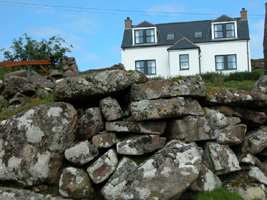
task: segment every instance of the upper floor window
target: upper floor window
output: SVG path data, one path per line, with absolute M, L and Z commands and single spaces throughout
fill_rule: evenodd
M 135 44 L 150 43 L 154 43 L 155 41 L 155 34 L 154 29 L 147 29 L 143 30 L 135 30 Z
M 214 38 L 234 38 L 235 36 L 235 28 L 234 23 L 227 23 L 223 24 L 215 24 L 214 27 Z
M 180 65 L 180 70 L 188 70 L 189 68 L 189 55 L 187 54 L 181 54 L 183 55 L 179 55 Z
M 156 61 L 154 60 L 144 60 L 140 61 L 136 61 L 135 66 L 136 64 L 136 70 L 140 71 L 141 72 L 146 75 L 155 75 L 156 73 Z
M 195 34 L 195 38 L 202 38 L 202 31 L 196 31 Z
M 167 40 L 174 40 L 174 33 L 168 33 L 167 36 Z
M 236 59 L 236 55 L 217 55 L 219 56 L 215 56 L 216 70 L 226 70 L 237 69 Z

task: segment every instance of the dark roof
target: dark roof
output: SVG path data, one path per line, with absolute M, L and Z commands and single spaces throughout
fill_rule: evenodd
M 149 22 L 145 21 L 143 22 L 140 23 L 140 24 L 133 26 L 133 28 L 142 27 L 153 27 L 157 26 Z
M 185 49 L 189 49 L 198 48 L 200 47 L 196 45 L 189 40 L 185 37 L 183 38 L 178 41 L 173 45 L 169 48 L 167 49 L 170 50 Z
M 207 20 L 203 21 L 183 22 L 175 23 L 155 24 L 158 30 L 158 42 L 156 43 L 148 44 L 132 45 L 132 29 L 125 29 L 121 48 L 127 48 L 145 46 L 150 46 L 173 45 L 178 41 L 185 37 L 193 43 L 214 42 L 225 41 L 227 40 L 212 40 L 211 35 L 211 24 L 214 20 Z M 224 20 L 229 21 L 229 19 L 237 21 L 237 25 L 238 39 L 228 39 L 231 40 L 249 40 L 249 36 L 248 21 L 240 18 L 235 18 L 233 19 L 227 16 L 223 15 L 215 20 Z M 144 22 L 132 27 L 143 27 L 147 22 L 150 26 L 145 26 L 146 27 L 151 27 L 154 25 L 146 21 Z M 174 33 L 175 40 L 167 40 L 167 33 Z M 195 31 L 202 31 L 202 38 L 195 38 Z
M 223 15 L 219 17 L 216 19 L 212 21 L 214 22 L 218 22 L 231 21 L 236 21 L 236 19 L 230 17 L 225 15 Z

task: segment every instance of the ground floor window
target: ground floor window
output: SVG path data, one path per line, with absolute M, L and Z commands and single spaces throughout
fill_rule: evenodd
M 181 54 L 183 55 L 179 55 L 180 65 L 180 70 L 189 70 L 189 55 L 187 54 Z
M 140 61 L 136 61 L 135 64 L 136 70 L 140 71 L 141 72 L 146 75 L 155 75 L 156 73 L 156 61 L 154 60 L 142 60 Z
M 236 55 L 217 55 L 219 56 L 215 56 L 216 70 L 228 70 L 237 69 L 236 59 Z

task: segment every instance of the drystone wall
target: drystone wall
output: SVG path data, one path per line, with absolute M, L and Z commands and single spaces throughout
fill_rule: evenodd
M 63 198 L 76 199 L 151 199 L 155 200 L 174 199 L 190 199 L 192 195 L 203 190 L 210 191 L 222 186 L 233 192 L 239 192 L 245 199 L 256 198 L 264 199 L 267 191 L 267 124 L 266 120 L 267 106 L 267 76 L 263 77 L 256 83 L 252 93 L 224 88 L 206 88 L 200 76 L 184 77 L 178 77 L 167 80 L 152 81 L 137 71 L 113 70 L 108 70 L 90 74 L 62 79 L 54 83 L 53 92 L 55 102 L 37 106 L 27 111 L 18 114 L 0 122 L 0 183 L 16 183 L 26 188 L 34 187 L 34 191 L 2 187 L 0 189 L 0 199 L 17 199 L 25 197 L 36 199 L 59 199 Z M 3 95 L 0 99 L 9 98 L 14 99 L 13 95 L 26 95 L 23 89 L 29 87 L 27 79 L 16 76 L 9 76 L 0 86 Z M 58 190 L 61 197 L 36 193 L 47 185 L 58 183 Z M 19 81 L 15 91 L 10 89 L 15 80 Z

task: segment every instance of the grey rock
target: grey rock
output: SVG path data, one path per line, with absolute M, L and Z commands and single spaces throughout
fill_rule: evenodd
M 217 138 L 222 129 L 226 127 L 240 122 L 240 119 L 236 117 L 227 117 L 218 111 L 207 108 L 204 108 L 204 116 L 187 116 L 182 119 L 178 119 L 170 120 L 167 127 L 166 131 L 168 139 L 181 139 L 187 141 L 193 141 L 208 140 Z
M 167 123 L 165 122 L 134 122 L 120 121 L 117 121 L 113 122 L 106 122 L 105 125 L 107 131 L 122 132 L 141 133 L 153 135 L 153 134 L 157 135 L 161 135 L 164 131 L 167 125 Z
M 72 198 L 77 199 L 85 198 L 89 196 L 91 191 L 91 182 L 87 172 L 82 169 L 78 169 L 73 167 L 69 167 L 64 169 L 61 175 L 59 182 L 59 193 L 64 197 L 68 197 Z
M 206 88 L 206 97 L 205 102 L 209 105 L 214 105 L 221 104 L 233 106 L 245 106 L 251 104 L 253 101 L 253 99 L 251 95 L 244 91 L 230 88 L 220 88 L 215 87 L 211 88 Z
M 118 193 L 119 195 L 122 191 L 124 184 L 125 186 L 125 181 L 128 175 L 134 172 L 135 169 L 137 169 L 137 164 L 132 160 L 126 157 L 124 157 L 119 163 L 117 168 L 116 170 L 102 189 L 101 192 L 104 198 L 107 199 L 118 199 Z M 112 191 L 111 193 L 109 192 Z
M 3 92 L 3 94 L 5 97 L 9 97 L 16 94 L 17 93 L 23 93 L 24 91 L 24 85 L 26 84 L 27 80 L 25 77 L 11 76 L 9 78 L 5 79 L 4 84 L 5 84 L 5 88 Z
M 263 172 L 257 167 L 253 166 L 252 168 L 251 166 L 251 170 L 248 173 L 248 175 L 251 179 L 256 180 L 256 181 L 264 184 L 267 185 L 267 178 Z
M 62 75 L 64 77 L 72 77 L 77 76 L 76 73 L 71 70 L 69 70 L 65 71 Z
M 209 142 L 205 144 L 205 155 L 209 160 L 212 164 L 217 175 L 220 175 L 230 173 L 236 171 L 241 170 L 240 165 L 239 167 L 239 162 L 236 156 L 232 150 L 227 146 L 221 145 L 213 142 Z
M 112 146 L 115 145 L 117 139 L 116 134 L 112 133 L 114 132 L 109 132 L 103 131 L 105 132 L 101 132 L 98 134 L 93 136 L 92 139 L 92 143 L 98 148 L 107 148 Z
M 43 89 L 39 89 L 36 91 L 36 95 L 40 98 L 42 99 L 48 97 L 49 96 L 49 92 L 47 90 Z
M 185 99 L 184 97 L 176 97 L 178 98 L 166 99 L 148 100 L 144 100 L 137 102 L 132 102 L 130 105 L 130 110 L 132 118 L 135 121 L 142 121 L 149 120 L 162 119 L 179 117 L 183 117 L 189 115 L 203 115 L 204 113 L 201 107 L 197 101 L 190 98 Z
M 199 191 L 197 192 L 204 191 L 211 191 L 221 187 L 222 185 L 222 183 L 219 177 L 215 174 L 203 164 L 202 164 L 200 172 L 198 177 L 191 185 L 189 189 L 193 191 Z
M 11 72 L 9 73 L 4 76 L 4 80 L 7 79 L 12 76 L 15 76 L 27 78 L 27 70 L 17 70 L 19 71 Z
M 54 88 L 54 86 L 53 82 L 49 80 L 45 77 L 42 76 L 33 70 L 29 69 L 27 72 L 27 82 L 33 84 L 34 84 L 41 88 Z
M 247 127 L 245 124 L 236 124 L 238 125 L 229 126 L 225 128 L 222 130 L 221 131 L 219 135 L 216 139 L 215 141 L 220 144 L 231 145 L 237 145 L 242 143 L 244 139 L 246 133 Z
M 258 199 L 265 200 L 266 200 L 265 192 L 263 191 L 259 185 L 255 184 L 252 185 L 248 184 L 247 184 L 243 186 L 239 186 L 228 184 L 227 186 L 226 184 L 226 189 L 231 192 L 233 193 L 237 193 L 238 194 L 246 200 Z
M 150 153 L 158 149 L 160 149 L 164 147 L 166 140 L 166 138 L 162 137 L 157 136 L 159 135 L 131 135 L 133 136 L 128 136 L 122 140 L 117 142 L 116 147 L 117 152 L 118 154 L 127 155 L 142 155 L 148 153 Z
M 87 140 L 85 141 L 79 142 L 79 143 L 65 150 L 65 156 L 67 160 L 75 164 L 80 166 L 85 164 L 89 162 L 95 158 L 97 155 L 98 157 L 98 149 L 88 141 Z
M 151 81 L 146 83 L 140 84 L 132 84 L 131 87 L 131 97 L 132 101 L 138 101 L 148 99 L 152 99 L 167 98 L 179 96 L 203 97 L 205 97 L 206 96 L 205 91 L 205 85 L 203 81 L 202 80 L 201 76 L 185 76 L 183 77 L 171 78 L 173 79 L 169 80 Z
M 77 112 L 71 105 L 61 102 L 56 103 L 46 104 L 37 106 L 27 111 L 20 113 L 0 122 L 0 167 L 1 171 L 0 176 L 0 181 L 14 181 L 25 186 L 39 185 L 43 183 L 53 183 L 60 176 L 59 171 L 64 157 L 63 153 L 74 139 L 75 137 L 73 131 L 77 121 Z
M 263 126 L 253 131 L 248 132 L 245 137 L 244 142 L 243 141 L 241 150 L 243 153 L 247 153 L 256 154 L 267 148 L 267 127 L 265 126 Z
M 80 140 L 85 140 L 90 138 L 94 135 L 98 133 L 104 129 L 104 122 L 101 111 L 99 107 L 92 107 L 94 108 L 89 108 L 85 110 L 85 113 L 81 118 L 78 123 L 75 134 L 76 134 L 76 137 Z
M 116 99 L 109 96 L 105 98 L 100 101 L 99 105 L 104 116 L 107 121 L 111 121 L 120 119 L 122 116 L 122 110 L 117 100 Z
M 106 180 L 115 170 L 118 163 L 118 160 L 116 151 L 114 149 L 110 149 L 87 168 L 87 171 L 90 177 L 94 183 L 98 184 Z
M 103 189 L 105 193 L 104 196 L 112 197 L 112 199 L 174 199 L 178 199 L 181 195 L 191 184 L 198 176 L 200 170 L 202 158 L 202 150 L 192 143 L 188 144 L 174 140 L 172 140 L 162 149 L 160 150 L 146 161 L 140 165 L 137 169 L 130 173 L 129 172 L 127 177 L 115 183 L 110 187 L 106 187 Z
M 26 96 L 20 93 L 16 93 L 12 98 L 12 99 L 9 100 L 9 105 L 14 105 L 21 104 L 25 102 L 26 102 Z

